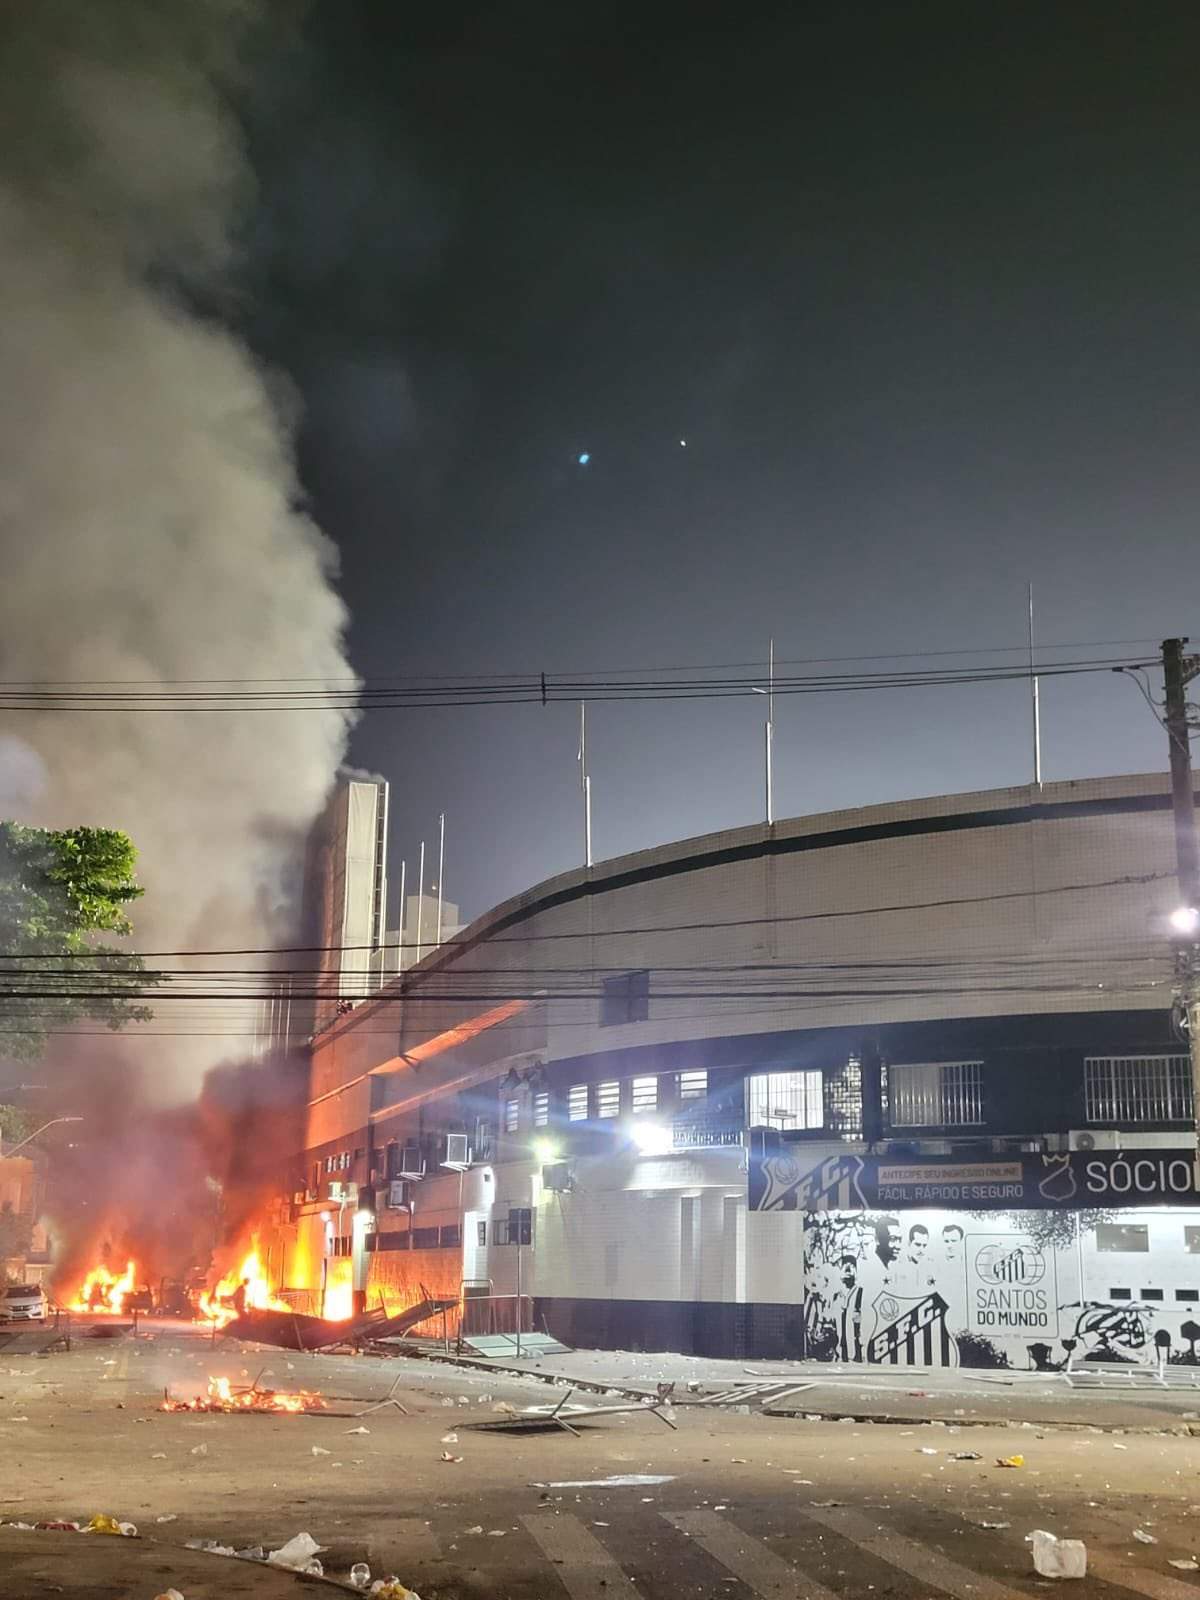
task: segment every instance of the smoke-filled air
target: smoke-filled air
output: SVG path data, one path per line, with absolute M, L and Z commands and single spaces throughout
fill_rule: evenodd
M 251 0 L 44 0 L 2 10 L 4 94 L 0 104 L 0 522 L 7 579 L 0 587 L 0 680 L 172 687 L 190 680 L 348 680 L 342 605 L 332 585 L 333 551 L 300 506 L 285 391 L 216 317 L 234 290 L 237 223 L 254 192 L 229 94 L 250 91 L 244 64 L 266 10 Z M 344 749 L 347 716 L 340 711 L 166 714 L 141 709 L 84 713 L 7 711 L 0 716 L 0 813 L 43 825 L 97 824 L 127 829 L 140 851 L 136 944 L 150 950 L 266 944 L 285 930 L 306 828 L 320 807 Z M 178 1093 L 196 1089 L 203 1066 L 238 1047 L 222 1038 L 165 1040 L 155 1077 Z

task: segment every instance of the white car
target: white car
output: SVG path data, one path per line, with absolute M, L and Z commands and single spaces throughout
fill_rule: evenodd
M 39 1285 L 20 1284 L 7 1286 L 0 1290 L 0 1323 L 23 1321 L 45 1321 L 48 1314 L 48 1304 L 45 1292 Z

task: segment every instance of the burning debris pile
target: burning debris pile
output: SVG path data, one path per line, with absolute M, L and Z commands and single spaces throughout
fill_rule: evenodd
M 226 1377 L 209 1377 L 207 1392 L 188 1400 L 174 1399 L 166 1391 L 159 1409 L 168 1412 L 234 1413 L 239 1412 L 274 1413 L 300 1413 L 327 1409 L 327 1403 L 319 1393 L 307 1391 L 281 1392 L 260 1387 L 257 1379 L 248 1387 L 234 1389 Z
M 274 1294 L 260 1257 L 258 1242 L 256 1238 L 239 1267 L 226 1274 L 213 1290 L 201 1294 L 198 1302 L 200 1315 L 222 1328 L 249 1309 L 290 1311 L 292 1307 Z

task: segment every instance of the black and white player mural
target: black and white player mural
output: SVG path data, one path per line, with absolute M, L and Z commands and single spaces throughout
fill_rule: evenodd
M 971 1177 L 965 1205 L 915 1207 L 891 1169 L 867 1169 L 861 1159 L 841 1153 L 803 1165 L 788 1154 L 768 1167 L 751 1191 L 751 1211 L 783 1213 L 771 1237 L 792 1240 L 802 1259 L 804 1353 L 810 1358 L 867 1365 L 1007 1367 L 1051 1371 L 1088 1364 L 1197 1364 L 1200 1339 L 1200 1210 L 1171 1206 L 1092 1208 L 1074 1217 L 1047 1218 L 1048 1202 L 1073 1195 L 1087 1178 L 1059 1162 L 1004 1178 L 979 1170 Z M 962 1164 L 954 1175 L 949 1167 L 921 1169 L 926 1187 L 957 1199 L 967 1183 Z M 1033 1194 L 1038 1209 L 1000 1207 Z M 1005 1190 L 988 1203 L 987 1189 Z M 877 1204 L 884 1193 L 894 1205 Z

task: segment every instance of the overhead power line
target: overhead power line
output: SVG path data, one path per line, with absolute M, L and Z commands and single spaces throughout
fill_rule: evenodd
M 59 712 L 256 712 L 314 710 L 404 710 L 570 702 L 648 702 L 745 697 L 761 692 L 762 673 L 731 677 L 716 669 L 700 668 L 698 677 L 675 677 L 670 668 L 644 678 L 524 674 L 505 679 L 469 678 L 319 683 L 301 688 L 299 680 L 283 687 L 267 687 L 269 682 L 218 688 L 184 684 L 123 687 L 99 685 L 0 684 L 0 711 Z M 779 695 L 846 693 L 1006 682 L 1144 668 L 1155 664 L 1141 657 L 1105 657 L 1052 661 L 802 674 L 776 673 L 773 691 Z
M 645 936 L 751 927 L 792 925 L 849 918 L 891 915 L 1087 892 L 1111 888 L 1139 886 L 1176 879 L 1173 871 L 1155 871 L 1039 888 L 1023 888 L 982 894 L 862 907 L 843 907 L 820 911 L 730 919 L 710 919 L 700 922 L 631 925 L 617 928 L 523 934 L 493 934 L 483 927 L 471 941 L 450 940 L 438 948 L 444 958 L 460 956 L 476 944 L 538 944 L 569 940 Z M 129 952 L 152 960 L 238 956 L 307 955 L 362 953 L 429 948 L 414 941 L 392 941 L 379 945 L 369 944 L 237 947 Z M 0 952 L 0 961 L 55 960 L 74 962 L 112 960 L 111 956 L 101 951 L 56 952 L 49 956 L 34 950 Z M 412 968 L 393 976 L 423 975 L 434 968 Z

